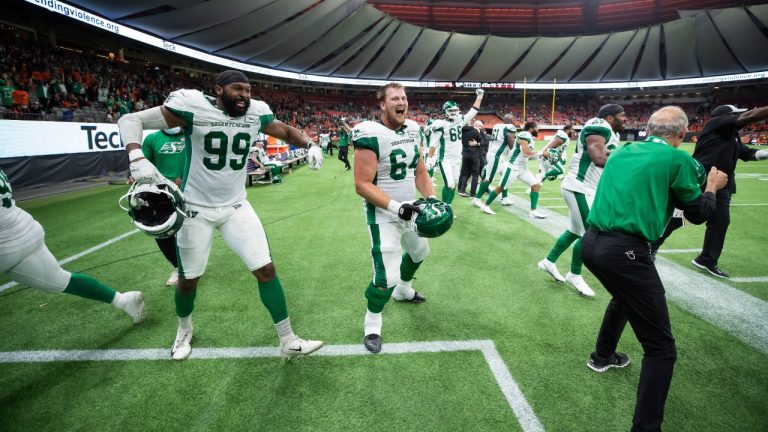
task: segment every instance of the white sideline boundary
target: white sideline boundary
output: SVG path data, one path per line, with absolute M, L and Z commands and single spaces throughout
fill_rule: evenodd
M 697 270 L 684 267 L 657 255 L 656 268 L 665 286 L 667 298 L 683 309 L 704 320 L 724 330 L 728 333 L 762 352 L 768 355 L 768 317 L 768 303 L 719 281 Z M 533 219 L 528 216 L 529 202 L 516 199 L 511 206 L 502 207 L 507 211 L 557 238 L 569 224 L 568 217 L 552 211 L 543 210 L 549 217 L 545 219 Z M 543 250 L 541 256 L 546 255 L 547 251 Z M 597 295 L 609 295 L 603 292 Z
M 700 253 L 702 249 L 698 248 L 700 249 L 659 249 L 656 254 L 672 254 L 693 253 Z
M 768 276 L 764 276 L 766 277 L 751 277 L 731 278 L 729 279 L 730 281 L 738 283 L 755 283 L 768 282 Z
M 439 341 L 396 343 L 384 344 L 381 353 L 376 355 L 470 351 L 481 351 L 495 379 L 523 430 L 527 432 L 536 432 L 545 430 L 529 404 L 497 350 L 492 340 L 469 340 L 467 341 Z M 70 350 L 21 351 L 7 352 L 0 352 L 0 363 L 66 362 L 79 361 L 118 361 L 159 360 L 172 361 L 167 348 L 159 349 Z M 188 360 L 253 358 L 273 358 L 282 357 L 277 347 L 249 347 L 247 348 L 194 348 Z M 312 356 L 351 356 L 372 355 L 360 344 L 352 345 L 330 345 L 324 347 Z
M 102 243 L 85 250 L 79 253 L 63 259 L 57 262 L 62 266 L 66 264 L 105 247 L 129 236 L 139 232 L 140 230 L 136 229 L 113 238 L 106 241 Z M 0 294 L 4 291 L 17 285 L 17 282 L 12 281 L 7 283 L 0 286 Z

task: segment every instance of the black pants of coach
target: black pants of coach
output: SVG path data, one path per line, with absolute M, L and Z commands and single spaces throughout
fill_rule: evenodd
M 466 194 L 466 187 L 469 180 L 471 177 L 470 196 L 475 196 L 477 189 L 479 178 L 482 168 L 481 159 L 472 153 L 471 155 L 463 156 L 459 181 L 458 186 L 458 191 Z
M 614 353 L 627 321 L 629 322 L 644 350 L 636 401 L 632 431 L 660 431 L 663 418 L 664 408 L 673 373 L 676 356 L 675 342 L 671 329 L 664 288 L 651 258 L 648 244 L 640 238 L 620 233 L 600 232 L 590 229 L 583 238 L 582 253 L 584 263 L 605 287 L 612 297 L 606 309 L 596 344 L 596 351 L 599 356 L 607 358 Z
M 348 150 L 349 146 L 342 146 L 344 147 L 339 147 L 338 158 L 340 161 L 344 162 L 346 168 L 348 171 L 351 167 L 350 164 L 348 160 Z

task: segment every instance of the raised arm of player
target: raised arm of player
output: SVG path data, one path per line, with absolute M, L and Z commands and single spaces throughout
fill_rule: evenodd
M 741 114 L 736 121 L 736 126 L 741 127 L 754 123 L 768 119 L 768 106 L 764 106 L 747 111 Z
M 476 99 L 472 107 L 464 116 L 463 125 L 469 124 L 475 117 L 480 108 L 484 94 L 484 90 L 480 89 L 476 89 Z

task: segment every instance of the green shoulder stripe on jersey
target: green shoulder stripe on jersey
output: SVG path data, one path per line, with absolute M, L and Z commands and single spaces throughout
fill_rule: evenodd
M 272 114 L 264 114 L 266 115 L 261 115 L 259 116 L 260 124 L 259 133 L 262 133 L 265 127 L 274 121 L 274 115 Z
M 594 135 L 599 135 L 603 137 L 607 144 L 611 140 L 612 136 L 611 130 L 604 127 L 596 126 L 586 126 L 581 133 L 585 140 L 587 136 Z M 586 142 L 583 143 L 586 149 Z
M 588 168 L 592 164 L 592 160 L 588 152 L 585 150 L 581 155 L 581 157 L 576 178 L 580 181 L 583 181 L 586 175 Z
M 357 139 L 353 140 L 353 146 L 356 148 L 360 148 L 372 150 L 376 155 L 379 159 L 379 145 L 377 137 L 364 137 Z

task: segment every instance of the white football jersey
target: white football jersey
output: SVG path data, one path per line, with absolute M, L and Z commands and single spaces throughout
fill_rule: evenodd
M 584 127 L 581 131 L 578 138 L 575 151 L 569 165 L 569 170 L 562 182 L 562 188 L 571 191 L 594 195 L 602 173 L 602 168 L 595 166 L 586 150 L 586 138 L 590 135 L 601 135 L 606 141 L 606 148 L 611 147 L 615 148 L 619 143 L 619 137 L 618 133 L 614 133 L 609 123 L 605 120 L 601 118 L 593 118 L 585 123 Z
M 164 106 L 187 122 L 188 126 L 184 129 L 188 144 L 185 149 L 187 159 L 183 179 L 182 190 L 186 201 L 192 204 L 205 207 L 223 207 L 236 204 L 246 198 L 245 184 L 246 166 L 251 144 L 264 127 L 274 120 L 274 116 L 267 104 L 261 101 L 251 100 L 250 105 L 245 115 L 240 117 L 231 117 L 217 107 L 215 98 L 205 95 L 200 91 L 183 89 L 172 92 L 164 102 Z
M 42 229 L 35 229 L 38 225 L 34 220 L 30 214 L 17 207 L 12 197 L 12 190 L 6 174 L 0 169 L 0 255 L 4 255 L 16 252 L 39 238 L 42 239 L 43 233 Z
M 509 133 L 516 134 L 516 128 L 514 125 L 510 124 L 499 123 L 494 126 L 492 130 L 491 139 L 489 143 L 489 148 L 486 156 L 487 160 L 492 160 L 495 158 L 500 158 L 507 154 L 508 154 L 509 148 L 506 144 L 506 135 Z
M 330 134 L 326 133 L 319 135 L 319 142 L 322 147 L 327 147 L 330 142 Z
M 558 130 L 556 133 L 548 143 L 547 145 L 551 145 L 553 141 L 557 138 L 561 139 L 563 143 L 557 148 L 560 150 L 561 154 L 565 154 L 565 152 L 570 142 L 570 138 L 567 133 L 562 130 Z
M 429 126 L 430 132 L 430 147 L 435 147 L 438 161 L 462 161 L 462 128 L 475 118 L 477 111 L 473 108 L 466 114 L 460 116 L 457 120 L 445 119 L 440 119 L 436 120 Z
M 420 158 L 419 147 L 423 136 L 417 123 L 411 120 L 405 120 L 403 126 L 396 131 L 391 129 L 376 121 L 365 121 L 357 124 L 352 131 L 352 142 L 355 148 L 362 148 L 374 151 L 378 157 L 377 174 L 373 183 L 392 199 L 401 202 L 414 200 L 416 198 L 415 169 Z M 363 203 L 368 224 L 375 224 L 399 221 L 398 216 L 385 209 L 377 207 L 367 202 Z
M 522 140 L 527 142 L 530 149 L 533 150 L 535 145 L 535 140 L 531 133 L 526 131 L 522 131 L 517 134 L 514 145 L 509 160 L 509 165 L 516 165 L 522 168 L 526 168 L 527 166 L 528 157 L 523 154 L 520 142 Z

